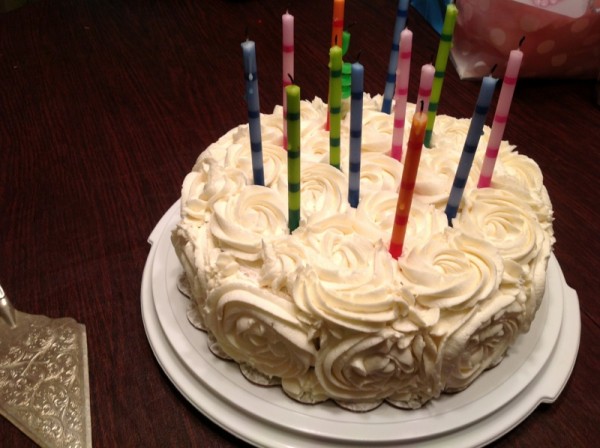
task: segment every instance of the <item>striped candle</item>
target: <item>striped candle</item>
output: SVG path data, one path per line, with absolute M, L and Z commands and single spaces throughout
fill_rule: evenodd
M 344 28 L 344 14 L 345 0 L 334 0 L 333 4 L 333 8 L 331 42 L 331 47 L 343 45 L 344 35 L 343 26 Z M 330 82 L 328 97 L 328 113 L 326 119 L 325 128 L 326 132 L 330 130 L 330 122 L 331 118 L 330 114 L 331 102 L 331 84 Z
M 343 62 L 342 67 L 342 99 L 348 99 L 351 95 L 351 78 L 352 64 L 348 62 Z M 348 31 L 343 31 L 342 52 L 342 57 L 346 56 L 349 47 L 351 35 Z
M 341 45 L 343 36 L 344 20 L 344 14 L 345 0 L 334 0 L 333 3 L 332 33 L 331 34 L 331 47 L 338 45 Z
M 300 122 L 300 89 L 296 84 L 292 84 L 286 87 L 286 97 L 288 108 L 287 117 L 286 117 L 288 129 L 288 197 L 288 225 L 290 233 L 299 226 L 300 216 Z
M 448 59 L 451 50 L 452 38 L 458 14 L 458 10 L 454 4 L 450 2 L 447 6 L 438 49 L 435 62 L 435 73 L 432 87 L 428 112 L 428 119 L 425 140 L 425 146 L 430 148 L 433 129 L 441 94 L 444 77 Z
M 409 0 L 399 0 L 396 13 L 396 18 L 392 45 L 389 62 L 386 82 L 382 105 L 382 112 L 390 114 L 391 112 L 392 99 L 394 95 L 395 84 L 396 80 L 396 74 L 398 59 L 399 46 L 401 38 L 401 31 L 405 28 L 408 12 Z
M 398 59 L 399 60 L 396 74 L 397 78 L 395 98 L 393 131 L 391 151 L 391 156 L 401 162 L 403 147 L 403 142 L 407 99 L 409 80 L 413 33 L 410 30 L 406 29 L 401 32 L 400 49 Z
M 286 13 L 282 15 L 282 73 L 283 97 L 282 101 L 283 111 L 283 148 L 287 150 L 287 124 L 286 120 L 287 106 L 286 93 L 285 88 L 292 83 L 290 78 L 294 78 L 294 17 L 286 11 Z
M 357 208 L 359 202 L 360 184 L 361 149 L 362 133 L 363 95 L 364 71 L 364 67 L 358 62 L 352 63 L 351 80 L 350 136 L 349 175 L 349 182 L 348 199 L 351 207 Z
M 452 219 L 456 216 L 468 177 L 483 128 L 497 81 L 497 79 L 491 76 L 487 76 L 483 78 L 478 98 L 468 131 L 466 139 L 454 179 L 445 212 L 447 216 L 449 225 L 452 226 Z
M 329 95 L 330 149 L 330 164 L 339 169 L 340 167 L 340 148 L 341 126 L 341 108 L 342 86 L 341 80 L 342 72 L 342 49 L 338 46 L 333 46 L 330 50 L 330 72 Z
M 264 174 L 262 148 L 260 113 L 259 97 L 256 56 L 255 45 L 253 41 L 247 40 L 241 44 L 243 52 L 244 69 L 244 73 L 246 81 L 246 99 L 247 103 L 252 165 L 253 173 L 253 180 L 255 185 L 264 185 Z
M 396 259 L 402 254 L 408 221 L 415 185 L 426 128 L 427 116 L 422 110 L 414 113 L 407 148 L 407 152 L 401 182 L 389 252 Z
M 421 103 L 424 111 L 428 111 L 432 85 L 434 77 L 435 70 L 432 64 L 430 63 L 422 66 L 421 70 L 421 74 L 419 87 L 417 100 L 416 104 L 418 108 Z
M 523 55 L 520 49 L 510 51 L 509 58 L 500 93 L 493 122 L 489 140 L 478 183 L 478 188 L 490 187 L 493 172 L 508 117 L 509 112 Z

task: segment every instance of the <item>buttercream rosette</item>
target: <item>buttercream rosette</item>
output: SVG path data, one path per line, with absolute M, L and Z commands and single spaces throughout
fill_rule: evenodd
M 246 364 L 265 375 L 284 378 L 304 375 L 314 363 L 316 350 L 309 338 L 307 326 L 297 318 L 293 303 L 286 299 L 264 289 L 258 288 L 246 282 L 230 282 L 211 290 L 204 305 L 205 325 L 225 353 L 240 364 Z
M 451 228 L 447 228 L 444 232 L 433 235 L 430 240 L 421 246 L 415 247 L 399 260 L 401 278 L 406 286 L 415 297 L 416 302 L 425 307 L 435 307 L 443 309 L 464 309 L 471 308 L 481 301 L 488 299 L 499 287 L 503 272 L 502 259 L 495 247 L 484 241 L 469 237 Z
M 382 243 L 374 245 L 365 238 L 356 233 L 352 224 L 345 215 L 339 214 L 314 222 L 309 221 L 306 226 L 297 230 L 294 235 L 314 250 L 314 256 L 298 273 L 292 292 L 295 303 L 302 312 L 331 324 L 366 332 L 374 332 L 380 330 L 387 324 L 407 312 L 408 304 L 397 283 L 397 266 Z
M 248 261 L 257 261 L 260 257 L 263 241 L 275 238 L 287 234 L 287 214 L 285 206 L 279 195 L 273 190 L 259 186 L 248 185 L 238 194 L 226 197 L 214 203 L 213 207 L 214 211 L 209 222 L 210 231 L 215 241 L 215 246 L 228 250 L 237 258 Z

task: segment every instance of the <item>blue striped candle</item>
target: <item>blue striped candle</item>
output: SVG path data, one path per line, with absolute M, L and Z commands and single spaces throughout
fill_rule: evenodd
M 447 216 L 449 225 L 452 226 L 452 219 L 456 216 L 473 161 L 480 137 L 482 133 L 486 118 L 497 81 L 497 79 L 487 75 L 483 79 L 473 115 L 471 120 L 466 139 L 454 179 L 445 212 Z
M 248 116 L 250 139 L 253 176 L 254 184 L 264 186 L 264 175 L 262 147 L 259 96 L 256 59 L 255 44 L 253 41 L 247 40 L 241 44 L 243 52 L 244 70 L 244 74 L 246 82 L 246 98 L 248 110 Z
M 355 208 L 358 206 L 360 189 L 360 176 L 361 154 L 363 103 L 364 68 L 362 64 L 356 62 L 352 64 L 351 79 L 350 141 L 349 170 L 349 184 L 348 199 L 351 206 Z
M 393 96 L 394 96 L 398 58 L 400 38 L 402 30 L 405 29 L 408 12 L 409 0 L 399 0 L 397 9 L 395 26 L 394 29 L 393 40 L 388 68 L 387 76 L 382 105 L 382 112 L 390 114 Z

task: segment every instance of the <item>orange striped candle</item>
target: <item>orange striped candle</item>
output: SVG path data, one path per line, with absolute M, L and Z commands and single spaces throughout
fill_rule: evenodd
M 333 0 L 333 17 L 332 22 L 331 47 L 336 46 L 341 46 L 342 44 L 344 23 L 344 16 L 345 0 Z
M 389 252 L 395 260 L 402 255 L 409 214 L 411 206 L 422 149 L 426 131 L 427 120 L 427 116 L 422 110 L 415 113 L 413 117 L 411 129 L 407 146 L 407 150 L 395 215 L 394 223 Z

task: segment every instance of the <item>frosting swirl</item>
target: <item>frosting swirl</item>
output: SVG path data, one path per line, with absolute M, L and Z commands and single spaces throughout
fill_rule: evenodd
M 417 303 L 427 307 L 462 309 L 474 306 L 478 302 L 486 300 L 498 289 L 503 271 L 502 259 L 495 248 L 485 241 L 468 237 L 450 228 L 443 233 L 434 235 L 425 245 L 415 247 L 404 256 L 398 259 L 405 286 L 415 295 Z
M 287 300 L 267 291 L 242 282 L 231 282 L 214 289 L 209 293 L 204 310 L 207 329 L 213 334 L 224 352 L 239 363 L 245 363 L 268 376 L 295 377 L 306 373 L 315 360 L 316 351 L 314 346 L 309 340 L 306 326 L 298 320 L 292 303 Z
M 378 330 L 386 323 L 405 313 L 408 306 L 406 300 L 397 289 L 394 272 L 397 268 L 383 244 L 373 245 L 367 239 L 356 233 L 344 215 L 336 215 L 307 226 L 299 231 L 296 237 L 304 240 L 306 245 L 314 249 L 315 256 L 299 273 L 294 285 L 293 294 L 295 302 L 300 309 L 307 314 L 320 317 L 331 323 L 360 331 L 374 332 Z
M 287 234 L 287 216 L 284 205 L 278 194 L 271 189 L 259 186 L 249 185 L 239 194 L 219 200 L 213 204 L 214 211 L 209 223 L 211 232 L 217 246 L 228 249 L 237 258 L 249 261 L 259 260 L 262 247 L 262 241 Z
M 528 272 L 530 262 L 538 256 L 545 235 L 532 210 L 520 197 L 506 190 L 496 190 L 489 188 L 475 189 L 467 193 L 464 199 L 463 211 L 455 222 L 454 227 L 464 233 L 477 238 L 484 239 L 496 247 L 506 262 L 515 262 Z
M 445 316 L 445 326 L 450 326 L 451 321 L 457 323 L 443 345 L 443 365 L 442 369 L 446 384 L 446 391 L 455 392 L 465 389 L 485 370 L 498 364 L 504 356 L 508 348 L 519 334 L 519 324 L 521 320 L 521 309 L 515 301 L 514 295 L 497 294 L 493 299 L 481 304 L 477 311 L 473 310 L 466 313 L 458 313 L 453 316 Z
M 380 332 L 364 334 L 363 333 L 347 334 L 337 337 L 331 334 L 323 341 L 317 356 L 315 367 L 315 373 L 327 395 L 338 401 L 365 402 L 372 403 L 372 407 L 376 406 L 384 399 L 394 392 L 398 380 L 400 363 L 395 355 L 396 344 L 401 337 L 398 333 L 390 329 L 385 329 Z

